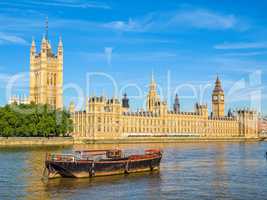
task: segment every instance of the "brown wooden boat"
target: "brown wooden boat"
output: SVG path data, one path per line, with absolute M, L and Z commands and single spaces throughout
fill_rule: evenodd
M 111 175 L 120 174 L 127 174 L 131 173 L 148 171 L 159 170 L 161 158 L 162 158 L 162 152 L 157 149 L 150 149 L 145 151 L 145 153 L 140 155 L 135 155 L 123 156 L 122 151 L 120 150 L 96 150 L 76 151 L 72 154 L 48 154 L 46 155 L 44 175 L 49 178 L 64 177 L 71 177 L 75 178 L 86 177 L 91 177 Z

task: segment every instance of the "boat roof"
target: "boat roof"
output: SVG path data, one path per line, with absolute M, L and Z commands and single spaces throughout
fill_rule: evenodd
M 117 152 L 122 150 L 116 149 L 105 149 L 103 150 L 76 150 L 73 152 L 77 153 L 82 154 L 99 155 L 106 154 L 108 152 Z

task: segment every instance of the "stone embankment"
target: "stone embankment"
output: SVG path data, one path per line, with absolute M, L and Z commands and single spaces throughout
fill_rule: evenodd
M 43 145 L 73 145 L 74 143 L 74 139 L 71 137 L 52 137 L 48 138 L 44 137 L 6 137 L 0 137 L 0 146 L 24 146 Z
M 122 139 L 97 139 L 77 138 L 75 139 L 71 137 L 49 137 L 51 138 L 41 137 L 0 137 L 0 146 L 38 146 L 44 146 L 48 145 L 53 146 L 60 146 L 79 144 L 102 144 L 135 143 L 177 143 L 182 142 L 180 143 L 189 142 L 250 142 L 263 141 L 267 138 L 249 138 L 251 139 L 241 137 L 223 138 L 210 138 L 188 137 L 130 137 Z

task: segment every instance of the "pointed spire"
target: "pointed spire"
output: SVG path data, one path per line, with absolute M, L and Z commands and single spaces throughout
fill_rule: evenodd
M 62 58 L 63 52 L 63 45 L 61 36 L 59 37 L 58 48 L 58 52 L 57 50 L 58 56 L 61 56 Z
M 154 76 L 154 71 L 152 69 L 151 78 L 151 84 L 156 84 Z
M 154 82 L 154 71 L 152 70 L 151 78 L 151 82 Z
M 34 38 L 32 38 L 31 49 L 30 48 L 31 56 L 34 56 L 36 52 L 36 48 Z
M 177 93 L 176 92 L 175 99 L 175 103 L 179 104 L 179 97 Z
M 61 35 L 59 38 L 59 41 L 58 46 L 61 47 L 63 46 L 62 39 Z
M 48 46 L 47 41 L 45 38 L 45 36 L 43 33 L 41 48 L 41 54 L 43 55 L 47 55 Z
M 218 75 L 217 73 L 216 81 L 216 85 L 220 85 L 221 83 Z
M 32 37 L 32 41 L 31 46 L 34 47 L 35 47 L 35 42 L 34 37 Z
M 45 43 L 46 43 L 45 34 L 43 34 L 42 39 L 42 44 Z
M 149 86 L 150 90 L 150 92 L 153 91 L 155 91 L 157 87 L 154 77 L 154 75 L 153 70 L 151 76 L 151 81 Z
M 222 85 L 221 87 L 221 82 L 218 75 L 217 74 L 215 85 L 214 92 L 223 92 Z
M 157 85 L 156 84 L 154 76 L 154 71 L 152 69 L 151 78 L 151 85 L 153 86 Z
M 51 45 L 49 40 L 47 40 L 47 46 L 50 51 L 52 51 Z

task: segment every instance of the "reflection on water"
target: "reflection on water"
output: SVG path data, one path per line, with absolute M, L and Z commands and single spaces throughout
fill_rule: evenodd
M 202 143 L 136 144 L 77 145 L 70 147 L 0 148 L 0 199 L 92 199 L 266 199 L 267 191 L 267 162 L 263 155 L 267 149 L 267 143 Z M 146 148 L 161 148 L 164 152 L 160 172 L 131 174 L 105 177 L 77 179 L 66 178 L 47 180 L 42 180 L 42 175 L 44 160 L 46 152 L 67 152 L 79 149 L 107 149 L 109 148 L 120 148 L 124 150 L 128 153 L 133 152 L 139 152 Z
M 142 184 L 147 187 L 147 191 L 152 192 L 158 187 L 157 185 L 160 181 L 160 174 L 156 172 L 151 173 L 147 173 L 126 175 L 121 175 L 106 177 L 99 177 L 91 179 L 84 178 L 82 179 L 72 179 L 68 178 L 62 179 L 55 179 L 42 182 L 46 193 L 53 193 L 59 199 L 61 195 L 56 195 L 63 193 L 71 193 L 68 195 L 73 195 L 75 192 L 75 198 L 79 197 L 80 198 L 85 197 L 84 199 L 89 196 L 96 197 L 93 199 L 106 199 L 106 194 L 111 199 L 118 199 L 127 191 L 132 191 L 132 192 L 136 189 L 135 186 L 138 183 Z M 116 190 L 117 186 L 120 186 L 120 190 Z M 147 193 L 146 195 L 151 195 Z M 87 190 L 90 189 L 90 191 Z

